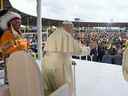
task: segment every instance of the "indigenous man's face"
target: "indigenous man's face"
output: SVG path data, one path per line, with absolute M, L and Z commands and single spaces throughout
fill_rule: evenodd
M 13 20 L 9 23 L 11 24 L 12 24 L 12 25 L 16 31 L 19 31 L 20 29 L 21 23 L 21 19 L 17 19 L 19 18 Z

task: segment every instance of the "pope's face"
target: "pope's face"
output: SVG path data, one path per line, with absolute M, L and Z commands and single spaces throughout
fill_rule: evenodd
M 12 24 L 12 25 L 16 31 L 19 31 L 20 29 L 21 23 L 21 19 L 17 19 L 19 18 L 15 19 L 11 21 L 10 20 L 10 24 Z
M 65 25 L 64 27 L 68 32 L 72 32 L 73 30 L 73 25 L 69 24 Z

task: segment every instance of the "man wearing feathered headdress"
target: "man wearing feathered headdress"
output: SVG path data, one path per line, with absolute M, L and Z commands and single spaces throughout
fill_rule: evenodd
M 35 63 L 30 55 L 26 52 L 28 45 L 28 43 L 26 39 L 22 37 L 21 31 L 20 30 L 21 20 L 21 16 L 18 14 L 14 12 L 6 10 L 2 10 L 0 13 L 1 14 L 0 19 L 0 27 L 3 31 L 0 38 L 0 48 L 3 56 L 7 58 L 6 60 L 7 70 L 7 77 L 9 85 L 9 91 L 11 96 L 42 96 L 41 93 L 41 82 L 39 78 L 40 77 L 39 73 L 40 74 L 36 64 Z

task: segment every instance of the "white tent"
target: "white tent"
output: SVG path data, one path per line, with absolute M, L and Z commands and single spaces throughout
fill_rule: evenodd
M 128 8 L 128 0 L 122 0 L 124 1 L 116 0 L 43 0 L 42 3 L 42 17 L 53 19 L 66 20 L 74 20 L 74 18 L 80 18 L 81 21 L 86 21 L 90 22 L 94 21 L 99 22 L 128 22 L 128 16 L 127 12 Z M 22 1 L 16 0 L 9 0 L 14 8 L 15 8 L 25 13 L 30 14 L 36 16 L 36 0 L 20 0 Z

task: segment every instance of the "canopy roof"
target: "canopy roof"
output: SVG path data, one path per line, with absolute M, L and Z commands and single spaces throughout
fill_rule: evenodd
M 74 21 L 74 18 L 80 18 L 80 21 L 87 22 L 128 22 L 128 12 L 127 14 L 128 6 L 128 0 L 122 0 L 124 1 L 118 0 L 42 0 L 42 17 L 51 19 L 62 20 L 69 20 Z M 14 8 L 15 8 L 21 11 L 22 12 L 35 16 L 36 16 L 36 0 L 23 0 L 19 2 L 19 0 L 9 0 Z

